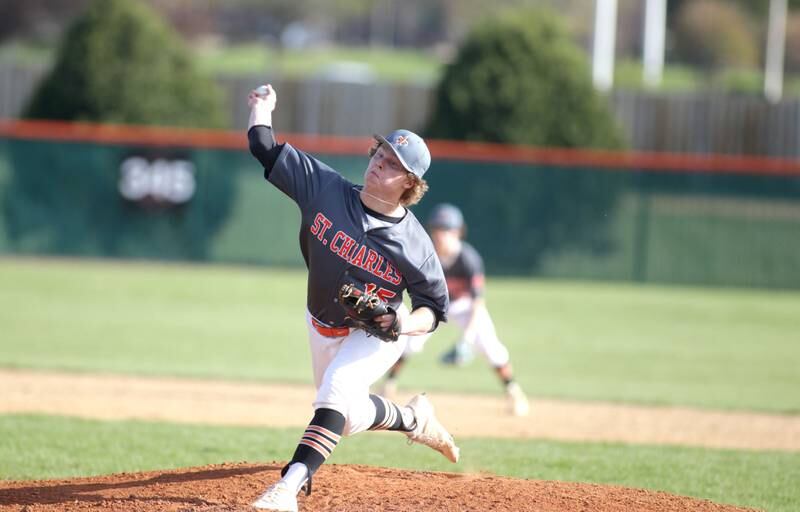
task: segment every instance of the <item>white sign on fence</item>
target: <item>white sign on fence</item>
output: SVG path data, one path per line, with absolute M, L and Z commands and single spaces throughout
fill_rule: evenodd
M 180 159 L 176 160 L 158 159 L 151 161 L 139 156 L 133 156 L 124 160 L 120 167 L 120 176 L 118 187 L 120 194 L 127 200 L 136 202 L 149 201 L 158 203 L 181 204 L 188 202 L 193 197 L 196 187 L 194 166 L 192 162 Z

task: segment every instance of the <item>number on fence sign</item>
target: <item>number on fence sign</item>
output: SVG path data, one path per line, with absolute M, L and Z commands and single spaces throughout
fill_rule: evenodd
M 120 169 L 119 192 L 126 199 L 132 201 L 142 201 L 149 199 L 158 202 L 181 204 L 189 201 L 194 194 L 196 187 L 194 166 L 191 161 L 158 159 L 150 161 L 142 157 L 130 157 L 122 162 Z

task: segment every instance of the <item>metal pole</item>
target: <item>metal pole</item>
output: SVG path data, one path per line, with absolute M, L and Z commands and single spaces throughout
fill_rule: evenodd
M 782 96 L 785 40 L 787 9 L 787 0 L 771 0 L 769 10 L 764 87 L 765 96 L 771 102 L 778 102 Z
M 593 59 L 593 83 L 598 90 L 607 91 L 613 86 L 614 60 L 616 30 L 617 0 L 597 0 L 595 17 Z
M 650 87 L 656 87 L 661 84 L 664 62 L 666 23 L 666 0 L 647 0 L 645 16 L 643 60 L 643 82 Z

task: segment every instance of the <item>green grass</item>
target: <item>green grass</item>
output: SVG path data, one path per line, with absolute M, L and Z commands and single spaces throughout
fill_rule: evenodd
M 443 62 L 430 52 L 382 47 L 348 47 L 338 46 L 300 50 L 286 50 L 263 44 L 249 43 L 229 46 L 193 46 L 194 60 L 201 71 L 216 76 L 249 76 L 255 73 L 270 76 L 295 77 L 308 77 L 322 72 L 333 63 L 360 63 L 380 81 L 390 81 L 424 83 L 434 83 L 443 70 Z M 18 65 L 39 67 L 52 65 L 56 53 L 54 48 L 38 46 L 19 42 L 0 45 L 0 61 Z
M 320 73 L 333 63 L 360 63 L 380 81 L 412 82 L 434 84 L 444 71 L 445 62 L 430 51 L 396 49 L 388 47 L 355 47 L 337 46 L 299 50 L 285 50 L 264 44 L 246 43 L 220 46 L 196 46 L 192 48 L 197 64 L 202 71 L 215 76 L 251 76 L 255 71 L 261 75 L 289 77 L 308 77 Z M 735 92 L 759 95 L 763 94 L 763 74 L 761 70 L 728 70 L 712 73 L 681 64 L 669 64 L 664 67 L 662 81 L 656 90 L 668 92 L 695 92 L 711 89 L 721 92 Z M 0 62 L 40 67 L 51 65 L 55 55 L 55 48 L 18 41 L 0 45 Z M 634 59 L 621 59 L 615 68 L 615 86 L 622 89 L 636 90 L 645 88 L 642 77 L 642 63 Z M 784 93 L 787 97 L 800 95 L 800 74 L 787 74 L 784 81 Z
M 800 347 L 797 336 L 797 313 L 800 309 L 800 292 L 646 286 L 509 279 L 491 279 L 488 285 L 488 303 L 502 340 L 509 346 L 518 379 L 533 396 L 781 412 L 800 412 Z M 311 383 L 311 374 L 304 319 L 305 271 L 219 266 L 191 266 L 115 262 L 0 259 L 0 366 L 94 372 L 283 381 Z M 481 359 L 464 368 L 441 368 L 437 356 L 449 346 L 457 334 L 452 326 L 444 325 L 422 353 L 410 361 L 400 381 L 416 389 L 493 393 L 500 388 L 495 376 Z
M 753 69 L 734 69 L 710 70 L 695 68 L 688 65 L 678 63 L 664 66 L 661 83 L 654 90 L 663 92 L 678 93 L 713 91 L 719 93 L 737 93 L 763 97 L 764 77 L 763 70 L 757 68 Z M 626 90 L 638 90 L 647 88 L 643 80 L 643 66 L 640 60 L 624 59 L 618 62 L 615 68 L 614 79 L 614 87 Z M 783 91 L 784 96 L 791 97 L 800 95 L 800 76 L 796 73 L 785 73 Z
M 216 75 L 249 75 L 256 69 L 271 76 L 283 76 L 294 77 L 311 76 L 325 71 L 328 66 L 335 63 L 359 63 L 378 80 L 407 82 L 432 83 L 437 79 L 443 68 L 442 63 L 434 56 L 425 52 L 409 50 L 397 50 L 389 48 L 351 47 L 337 47 L 302 50 L 281 50 L 264 45 L 246 44 L 242 45 L 217 48 L 206 48 L 197 50 L 195 54 L 200 68 L 208 73 Z
M 452 465 L 435 452 L 418 445 L 409 447 L 398 433 L 368 433 L 343 440 L 328 463 L 376 465 L 421 470 L 460 472 L 486 472 L 519 478 L 603 483 L 659 490 L 726 503 L 762 508 L 775 512 L 796 510 L 800 500 L 800 454 L 710 450 L 705 449 L 517 440 L 467 439 L 462 442 L 462 463 Z M 285 460 L 290 457 L 302 429 L 279 429 L 182 425 L 134 421 L 108 422 L 30 415 L 4 415 L 0 420 L 0 479 L 39 479 L 185 467 L 224 462 Z
M 51 47 L 15 41 L 10 43 L 0 44 L 0 63 L 8 63 L 22 66 L 43 67 L 51 65 L 55 54 L 55 49 Z
M 661 84 L 656 89 L 662 91 L 677 92 L 696 91 L 704 86 L 702 74 L 696 70 L 684 65 L 670 65 L 664 67 Z M 624 59 L 618 62 L 615 68 L 614 83 L 616 87 L 635 90 L 644 88 L 642 63 L 638 60 Z

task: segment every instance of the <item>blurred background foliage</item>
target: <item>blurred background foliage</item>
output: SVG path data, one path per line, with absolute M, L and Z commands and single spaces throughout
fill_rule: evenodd
M 728 67 L 741 68 L 754 68 L 758 63 L 758 49 L 754 24 L 748 19 L 743 11 L 734 4 L 715 0 L 697 0 L 687 4 L 677 14 L 674 24 L 674 53 L 679 60 L 693 66 L 715 70 Z
M 228 127 L 213 77 L 230 77 L 234 87 L 250 87 L 255 81 L 320 76 L 333 62 L 361 63 L 361 67 L 339 67 L 339 74 L 368 69 L 381 80 L 425 83 L 407 94 L 423 113 L 418 125 L 427 136 L 445 139 L 556 147 L 622 148 L 623 136 L 607 99 L 592 87 L 588 57 L 593 14 L 586 0 L 501 1 L 490 6 L 471 0 L 397 2 L 365 0 L 332 3 L 308 0 L 283 1 L 79 0 L 72 2 L 31 0 L 14 6 L 4 2 L 0 32 L 7 48 L 0 58 L 50 68 L 28 107 L 27 117 L 203 127 Z M 515 173 L 510 167 L 494 171 L 488 181 L 483 168 L 458 164 L 444 165 L 430 179 L 435 200 L 438 189 L 448 193 L 440 198 L 467 205 L 476 196 L 495 222 L 472 226 L 470 235 L 483 244 L 496 267 L 536 273 L 546 266 L 548 254 L 576 250 L 597 260 L 622 252 L 622 243 L 612 234 L 620 209 L 629 204 L 623 216 L 649 215 L 648 202 L 630 199 L 651 193 L 635 175 L 576 168 L 563 174 L 536 168 Z M 670 61 L 662 87 L 687 90 L 712 88 L 761 93 L 763 10 L 745 1 L 699 0 L 670 3 Z M 68 188 L 72 169 L 89 164 L 49 165 L 55 158 L 34 145 L 16 144 L 11 148 L 5 205 L 8 237 L 17 247 L 75 254 L 83 250 L 69 233 L 87 220 L 77 212 L 58 216 L 64 226 L 58 228 L 45 211 L 29 211 L 39 198 L 48 197 L 48 204 L 58 204 L 60 190 Z M 106 254 L 123 254 L 142 240 L 161 237 L 176 242 L 152 253 L 197 259 L 208 258 L 219 230 L 244 187 L 204 174 L 210 160 L 197 157 L 199 177 L 211 187 L 199 190 L 196 209 L 183 208 L 177 220 L 153 222 L 91 241 Z M 633 0 L 619 2 L 617 88 L 640 86 L 641 30 L 644 2 Z M 82 190 L 89 204 L 103 204 L 105 191 Z M 200 227 L 193 244 L 180 242 L 178 233 Z M 645 259 L 639 246 L 631 243 L 633 269 Z M 297 81 L 285 87 L 286 96 L 311 88 Z M 365 96 L 358 96 L 350 111 L 368 110 Z M 657 103 L 654 108 L 669 115 L 674 103 Z M 506 226 L 511 240 L 500 240 L 496 225 Z M 42 177 L 26 171 L 30 167 L 51 169 Z M 297 95 L 299 104 L 313 103 L 313 94 Z M 213 190 L 226 201 L 211 200 L 203 190 Z M 636 226 L 636 240 L 647 240 L 647 233 Z M 703 117 L 698 103 L 682 103 Z M 95 179 L 112 188 L 101 169 Z M 662 131 L 652 130 L 659 141 L 666 139 Z M 108 155 L 109 166 L 122 157 Z M 695 125 L 703 120 L 684 117 Z M 518 251 L 501 250 L 516 244 Z
M 147 6 L 127 0 L 94 0 L 82 16 L 76 19 L 67 31 L 51 70 L 39 84 L 24 115 L 29 118 L 92 121 L 135 124 L 156 124 L 182 126 L 222 127 L 226 125 L 221 95 L 212 79 L 198 73 L 192 57 L 179 37 Z
M 622 140 L 607 105 L 594 90 L 585 56 L 570 38 L 552 11 L 543 9 L 527 10 L 514 9 L 505 12 L 477 26 L 464 40 L 453 62 L 447 66 L 436 92 L 435 108 L 427 134 L 438 139 L 467 140 L 555 147 L 578 147 L 619 148 Z
M 506 11 L 479 25 L 465 38 L 453 62 L 447 66 L 435 93 L 436 97 L 425 135 L 436 139 L 479 141 L 547 147 L 585 147 L 615 149 L 622 147 L 622 136 L 607 102 L 594 90 L 585 56 L 569 35 L 557 16 L 549 9 L 516 9 Z M 476 181 L 472 190 L 462 190 L 446 183 L 447 179 L 458 181 L 457 175 L 430 178 L 432 188 L 446 190 L 452 195 L 464 194 L 464 204 L 472 197 L 481 197 L 482 207 L 491 212 L 499 224 L 513 227 L 519 252 L 499 256 L 507 266 L 536 268 L 546 249 L 560 249 L 565 246 L 596 249 L 605 236 L 609 212 L 614 212 L 622 181 L 615 177 L 600 182 L 594 177 L 575 174 L 567 179 L 557 179 L 552 173 L 518 172 L 507 175 L 504 187 L 489 187 Z M 502 173 L 496 172 L 495 179 L 502 180 Z
M 283 76 L 311 75 L 332 59 L 363 62 L 382 80 L 435 82 L 457 53 L 457 49 L 472 27 L 503 8 L 541 6 L 555 7 L 574 42 L 590 51 L 594 12 L 587 0 L 500 0 L 490 3 L 473 0 L 407 0 L 399 3 L 380 0 L 348 0 L 333 2 L 318 0 L 229 0 L 225 2 L 176 0 L 138 0 L 151 7 L 183 36 L 204 72 L 228 74 L 252 73 L 256 69 Z M 667 62 L 662 90 L 718 89 L 760 94 L 768 2 L 764 0 L 669 0 L 668 9 Z M 0 2 L 0 60 L 43 66 L 52 64 L 60 37 L 67 27 L 89 4 L 89 0 L 27 0 L 26 2 Z M 619 64 L 615 87 L 642 88 L 641 71 L 643 0 L 620 0 L 616 52 Z M 800 73 L 800 0 L 789 0 L 786 57 L 786 93 L 800 94 L 799 78 L 790 73 Z M 733 69 L 736 79 L 728 79 Z

